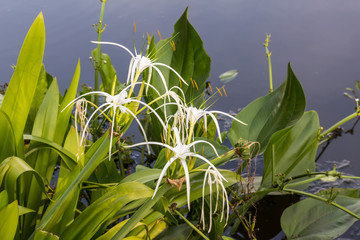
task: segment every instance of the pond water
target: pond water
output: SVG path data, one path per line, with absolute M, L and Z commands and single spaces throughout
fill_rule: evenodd
M 256 98 L 266 94 L 268 90 L 268 66 L 263 43 L 267 33 L 271 33 L 270 49 L 272 53 L 273 75 L 275 87 L 279 86 L 286 77 L 287 63 L 291 62 L 294 71 L 303 86 L 307 100 L 307 110 L 317 110 L 322 125 L 325 129 L 354 111 L 355 103 L 342 95 L 346 87 L 355 88 L 355 81 L 360 79 L 360 48 L 358 43 L 360 38 L 360 29 L 357 25 L 360 21 L 360 1 L 353 0 L 341 1 L 330 0 L 274 1 L 255 1 L 235 0 L 213 1 L 198 0 L 194 1 L 142 0 L 128 1 L 108 1 L 105 10 L 104 23 L 108 25 L 103 35 L 103 40 L 117 42 L 132 48 L 133 21 L 137 26 L 136 41 L 140 47 L 143 32 L 156 33 L 158 29 L 164 37 L 169 37 L 173 30 L 173 25 L 188 5 L 189 7 L 189 19 L 204 41 L 205 48 L 212 59 L 212 67 L 210 79 L 212 85 L 221 86 L 217 76 L 228 70 L 235 69 L 239 71 L 237 78 L 225 86 L 228 96 L 220 99 L 213 107 L 228 112 L 236 112 Z M 17 56 L 27 30 L 38 13 L 43 10 L 46 27 L 46 46 L 44 60 L 47 71 L 57 77 L 62 92 L 69 86 L 77 59 L 81 58 L 81 83 L 93 84 L 93 70 L 88 57 L 95 46 L 89 42 L 96 39 L 96 33 L 91 25 L 98 21 L 100 9 L 100 1 L 79 0 L 75 1 L 68 0 L 56 1 L 36 0 L 30 1 L 18 0 L 4 2 L 0 9 L 0 22 L 3 27 L 0 43 L 0 84 L 8 82 L 12 74 L 11 65 L 16 63 Z M 342 170 L 349 174 L 360 175 L 360 160 L 358 147 L 360 142 L 359 126 L 353 135 L 347 134 L 332 143 L 320 159 L 323 168 L 331 167 L 333 162 L 348 161 L 349 167 Z M 120 79 L 124 80 L 127 72 L 129 56 L 120 50 L 104 46 L 103 51 L 109 53 Z M 353 123 L 348 123 L 344 128 L 350 128 Z

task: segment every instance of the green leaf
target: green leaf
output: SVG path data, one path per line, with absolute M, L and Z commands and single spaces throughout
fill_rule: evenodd
M 2 94 L 0 94 L 0 108 L 1 106 L 3 101 L 4 95 Z
M 174 32 L 170 38 L 159 41 L 156 47 L 152 38 L 148 53 L 151 59 L 157 59 L 156 61 L 167 65 L 173 68 L 187 82 L 188 86 L 184 83 L 180 83 L 179 77 L 172 71 L 165 67 L 161 66 L 157 66 L 162 73 L 164 77 L 166 84 L 169 89 L 174 86 L 181 87 L 185 95 L 186 104 L 199 107 L 204 100 L 202 97 L 206 86 L 206 79 L 209 77 L 211 60 L 204 48 L 202 40 L 194 28 L 187 19 L 188 11 L 187 8 L 174 26 Z M 161 138 L 159 133 L 163 133 L 163 127 L 153 115 L 150 129 L 152 131 L 151 138 L 155 141 L 161 142 Z M 153 68 L 152 73 L 151 83 L 161 94 L 165 94 L 165 88 L 163 82 L 158 73 Z M 157 97 L 157 93 L 150 88 L 145 100 L 149 103 Z M 163 104 L 163 100 L 151 105 L 154 109 Z M 160 152 L 160 147 L 152 146 L 156 154 Z M 173 106 L 169 107 L 169 116 L 175 110 Z M 157 111 L 163 117 L 163 107 Z M 173 89 L 173 90 L 183 97 L 179 90 Z M 144 79 L 147 79 L 147 72 L 145 72 Z M 173 43 L 175 48 L 171 47 Z
M 162 170 L 161 169 L 157 169 L 153 168 L 155 169 L 149 169 L 138 171 L 138 170 L 134 173 L 130 175 L 123 179 L 120 183 L 131 182 L 133 181 L 142 183 L 146 183 L 150 181 L 153 181 L 159 178 L 160 174 Z
M 19 206 L 19 216 L 24 215 L 28 213 L 36 212 L 33 210 L 19 205 L 18 208 Z
M 164 186 L 160 187 L 156 194 L 153 198 L 147 200 L 131 217 L 125 224 L 111 239 L 113 240 L 118 239 L 122 239 L 127 236 L 127 235 L 136 225 L 140 220 L 150 213 L 152 207 L 160 200 L 163 195 L 171 189 L 172 188 L 168 185 L 162 185 Z
M 88 159 L 87 163 L 75 179 L 66 190 L 59 198 L 54 205 L 43 217 L 41 221 L 38 226 L 38 229 L 40 229 L 52 232 L 51 229 L 56 226 L 56 225 L 61 218 L 69 203 L 72 198 L 74 193 L 79 187 L 82 182 L 88 179 L 93 172 L 99 164 L 101 162 L 104 160 L 108 152 L 110 140 L 108 137 L 108 131 L 99 139 L 93 144 L 87 152 L 85 158 Z M 116 142 L 116 140 L 113 141 Z M 33 238 L 33 236 L 30 237 Z
M 33 127 L 32 135 L 52 141 L 54 140 L 56 130 L 56 124 L 59 102 L 59 92 L 56 79 L 54 78 L 36 115 Z M 26 158 L 27 163 L 45 179 L 48 185 L 51 181 L 58 156 L 49 149 L 42 149 L 37 151 Z M 35 178 L 28 178 L 29 194 L 27 200 L 27 207 L 36 211 L 37 212 L 44 204 L 44 197 L 41 193 L 41 189 L 38 185 Z M 25 226 L 28 226 L 24 232 L 25 236 L 29 236 L 33 231 L 30 226 L 34 226 L 35 222 L 33 218 L 37 216 L 37 214 L 29 214 L 25 216 Z
M 16 155 L 22 157 L 22 153 L 21 149 L 23 145 L 22 137 L 33 97 L 35 92 L 39 75 L 41 69 L 45 43 L 45 30 L 43 16 L 41 12 L 35 20 L 28 32 L 20 51 L 15 70 L 11 79 L 2 103 L 1 109 L 9 118 L 12 124 L 16 143 L 20 152 Z M 0 142 L 6 141 L 1 134 Z
M 8 205 L 8 195 L 6 190 L 4 190 L 0 192 L 0 210 Z
M 39 240 L 59 240 L 60 238 L 52 233 L 51 233 L 44 231 L 40 230 L 36 230 L 35 236 L 34 239 Z
M 5 159 L 11 156 L 16 155 L 16 139 L 14 134 L 14 130 L 10 119 L 9 118 L 6 113 L 4 113 L 0 108 L 0 133 L 1 131 L 0 140 L 0 163 Z
M 220 81 L 224 83 L 225 84 L 235 79 L 238 74 L 238 71 L 236 70 L 229 70 L 229 71 L 222 73 L 219 77 Z
M 175 86 L 181 86 L 185 94 L 187 103 L 193 102 L 194 99 L 203 94 L 206 85 L 204 81 L 209 77 L 211 60 L 203 46 L 203 42 L 194 28 L 187 19 L 188 13 L 188 8 L 187 8 L 174 26 L 174 32 L 171 38 L 162 40 L 157 44 L 156 49 L 158 49 L 157 55 L 158 61 L 170 66 L 179 73 L 188 84 L 188 87 L 184 83 L 180 84 L 178 76 L 168 69 L 164 67 L 159 66 L 159 68 L 163 74 L 167 83 L 168 88 Z M 161 89 L 165 90 L 161 80 L 156 74 L 157 78 L 153 76 L 151 82 L 160 93 L 164 93 Z M 175 50 L 171 47 L 170 41 L 174 40 Z M 196 82 L 197 87 L 191 83 L 191 79 Z
M 143 184 L 134 182 L 127 182 L 119 185 L 115 187 L 85 209 L 63 233 L 61 234 L 61 238 L 66 239 L 90 239 L 96 232 L 103 223 L 112 218 L 113 215 L 126 204 L 134 200 L 151 197 L 154 191 Z
M 32 154 L 34 150 L 35 151 L 42 148 L 50 148 L 54 151 L 56 151 L 59 155 L 65 162 L 68 167 L 71 166 L 77 165 L 77 160 L 76 155 L 71 152 L 65 148 L 55 143 L 44 138 L 38 137 L 31 135 L 24 135 L 24 139 L 33 141 L 27 153 L 27 155 Z M 36 140 L 37 144 L 34 143 Z
M 254 101 L 237 114 L 236 118 L 248 124 L 247 126 L 234 121 L 230 130 L 228 136 L 233 146 L 241 139 L 252 141 L 256 141 L 260 143 L 260 153 L 262 153 L 265 149 L 271 136 L 277 131 L 292 125 L 303 115 L 305 108 L 305 96 L 300 83 L 293 72 L 289 63 L 288 68 L 287 80 L 273 92 Z
M 184 223 L 182 224 L 170 226 L 164 231 L 160 234 L 158 236 L 156 239 L 159 240 L 169 240 L 167 239 L 176 240 L 180 240 L 189 239 L 193 230 L 187 223 Z M 193 224 L 196 224 L 196 222 L 193 222 Z
M 69 108 L 64 109 L 71 101 L 75 99 L 78 85 L 80 77 L 80 59 L 79 59 L 75 70 L 71 84 L 62 101 L 61 102 L 60 108 L 58 110 L 58 115 L 56 123 L 56 128 L 55 137 L 54 139 L 55 143 L 62 145 L 66 135 L 66 131 L 69 129 L 70 119 L 72 111 L 72 107 L 67 107 Z
M 23 201 L 22 196 L 26 195 L 25 194 L 25 190 L 23 186 L 25 186 L 24 178 L 20 177 L 26 174 L 32 174 L 34 175 L 38 185 L 44 194 L 46 194 L 43 181 L 40 175 L 23 160 L 17 157 L 13 157 L 6 158 L 0 165 L 0 186 L 4 183 L 4 187 L 8 194 L 9 200 L 10 201 L 17 199 L 20 201 Z
M 264 172 L 261 186 L 264 188 L 269 187 L 276 183 L 276 178 L 278 178 L 280 173 L 283 178 L 293 177 L 297 175 L 306 174 L 307 170 L 315 170 L 315 158 L 318 146 L 318 134 L 320 127 L 317 112 L 311 111 L 305 113 L 301 119 L 294 125 L 285 129 L 283 129 L 277 132 L 272 136 L 264 153 Z
M 76 178 L 80 172 L 83 164 L 72 165 L 74 164 L 68 165 L 65 161 L 61 161 L 60 168 L 56 188 L 56 190 L 51 203 L 47 209 L 45 214 L 47 214 L 53 207 L 66 190 Z M 71 193 L 66 203 L 66 211 L 65 208 L 60 221 L 51 229 L 53 234 L 59 235 L 63 232 L 67 225 L 71 223 L 75 216 L 75 211 L 79 198 L 80 186 Z M 63 147 L 73 154 L 79 156 L 79 159 L 83 158 L 82 151 L 82 147 L 78 147 L 77 134 L 73 126 L 69 131 Z
M 15 236 L 17 228 L 19 215 L 18 212 L 18 205 L 17 201 L 14 201 L 8 205 L 0 210 L 0 216 L 2 216 L 0 219 L 0 235 L 2 240 L 13 240 Z
M 24 132 L 27 133 L 31 133 L 32 131 L 33 125 L 38 111 L 42 103 L 47 91 L 53 80 L 52 76 L 46 72 L 44 65 L 43 64 L 40 72 L 39 77 L 34 95 L 31 105 L 29 113 Z
M 281 225 L 283 230 L 288 238 L 289 239 L 298 239 L 296 240 L 304 239 L 315 240 L 334 239 L 343 234 L 357 219 L 338 208 L 324 202 L 311 198 L 307 198 L 287 208 L 283 213 L 281 219 Z M 360 213 L 360 201 L 357 194 L 356 198 L 339 194 L 335 199 L 336 203 L 359 215 Z M 329 196 L 323 196 L 327 198 Z

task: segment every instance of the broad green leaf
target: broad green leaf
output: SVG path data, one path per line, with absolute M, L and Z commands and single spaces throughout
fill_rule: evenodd
M 159 67 L 165 78 L 168 88 L 175 86 L 181 86 L 185 94 L 187 103 L 194 103 L 193 100 L 204 93 L 205 87 L 205 81 L 209 76 L 211 59 L 207 54 L 203 46 L 203 42 L 194 28 L 187 19 L 188 13 L 188 9 L 186 9 L 182 16 L 179 19 L 174 26 L 174 32 L 171 38 L 162 40 L 156 45 L 158 61 L 170 66 L 179 73 L 188 84 L 188 87 L 183 83 L 180 84 L 179 77 L 167 68 L 159 66 Z M 155 78 L 153 74 L 151 82 L 162 94 L 164 89 L 161 79 L 155 73 Z M 191 79 L 196 82 L 197 87 L 192 83 Z M 170 41 L 173 41 L 175 48 L 172 47 Z
M 124 183 L 117 186 L 93 203 L 82 212 L 61 235 L 61 238 L 66 239 L 90 239 L 96 232 L 103 223 L 112 218 L 113 215 L 126 204 L 134 200 L 151 197 L 153 193 L 153 190 L 140 183 L 132 182 L 127 182 L 129 183 Z
M 252 102 L 236 115 L 236 118 L 248 124 L 247 126 L 234 121 L 230 130 L 228 136 L 233 146 L 241 139 L 252 141 L 256 141 L 260 143 L 260 153 L 262 153 L 265 149 L 271 136 L 277 131 L 292 125 L 303 115 L 305 108 L 305 96 L 300 83 L 293 72 L 289 63 L 287 77 L 286 81 L 273 92 L 259 98 Z
M 2 94 L 0 94 L 0 108 L 1 106 L 3 101 L 4 95 Z
M 277 132 L 272 136 L 264 153 L 264 172 L 261 186 L 264 188 L 270 188 L 276 181 L 280 174 L 286 178 L 307 173 L 307 169 L 311 170 L 315 170 L 315 158 L 318 146 L 318 134 L 320 127 L 317 112 L 311 111 L 305 113 L 301 119 L 294 125 L 285 129 L 283 129 Z
M 160 41 L 156 45 L 152 39 L 148 52 L 151 59 L 157 59 L 156 61 L 167 65 L 173 68 L 184 79 L 187 84 L 181 82 L 178 76 L 166 67 L 161 66 L 157 66 L 163 75 L 168 89 L 174 86 L 180 87 L 184 91 L 186 103 L 199 107 L 204 100 L 202 97 L 206 86 L 206 80 L 209 76 L 211 60 L 204 48 L 202 40 L 194 28 L 187 19 L 188 8 L 174 25 L 174 32 L 171 37 Z M 157 119 L 152 115 L 151 136 L 153 140 L 160 142 L 161 138 L 159 133 L 163 133 L 163 127 L 159 124 Z M 151 83 L 161 94 L 165 94 L 165 88 L 163 82 L 158 73 L 153 68 L 152 73 Z M 158 94 L 150 88 L 145 99 L 149 104 Z M 163 99 L 151 105 L 154 109 L 163 103 Z M 169 107 L 169 115 L 173 114 L 172 111 L 176 111 L 176 109 Z M 152 146 L 157 155 L 160 147 Z M 157 111 L 163 117 L 163 107 Z M 173 88 L 173 91 L 182 96 L 179 90 Z M 148 72 L 146 72 L 143 77 L 146 81 Z
M 0 134 L 1 132 L 0 139 L 0 163 L 6 158 L 11 156 L 16 155 L 16 139 L 14 134 L 14 130 L 11 121 L 7 115 L 1 109 L 0 111 Z
M 8 205 L 0 210 L 0 216 L 2 216 L 0 219 L 0 235 L 2 240 L 13 240 L 15 236 L 17 228 L 19 215 L 18 209 L 18 205 L 17 201 L 14 201 Z
M 236 70 L 229 70 L 229 71 L 222 73 L 219 77 L 220 81 L 224 83 L 225 84 L 235 79 L 238 74 L 238 71 Z
M 1 109 L 9 118 L 12 124 L 16 143 L 20 151 L 23 145 L 22 137 L 33 97 L 35 92 L 39 75 L 41 69 L 45 43 L 45 30 L 43 16 L 41 12 L 35 20 L 28 32 L 20 51 L 15 70 L 11 79 L 2 103 Z M 0 142 L 6 141 L 1 135 Z M 17 156 L 23 156 L 21 152 Z
M 306 240 L 304 239 L 315 240 L 335 239 L 346 231 L 357 219 L 338 208 L 324 202 L 311 198 L 307 198 L 287 208 L 283 213 L 281 217 L 281 225 L 283 230 L 288 238 L 289 239 Z M 336 203 L 357 214 L 358 216 L 360 213 L 360 201 L 357 194 L 356 198 L 339 194 L 335 199 Z M 327 200 L 328 196 L 321 195 Z

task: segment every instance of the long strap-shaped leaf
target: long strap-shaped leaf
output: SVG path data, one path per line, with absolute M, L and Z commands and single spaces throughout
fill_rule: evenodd
M 145 185 L 141 183 L 133 182 L 127 182 L 119 185 L 115 187 L 93 203 L 82 212 L 72 223 L 60 236 L 61 238 L 66 239 L 90 239 L 106 221 L 110 220 L 118 210 L 122 208 L 126 204 L 132 201 L 143 198 L 149 198 L 153 195 L 153 190 Z
M 117 240 L 124 239 L 128 233 L 132 230 L 135 225 L 150 212 L 151 208 L 155 205 L 166 192 L 171 189 L 171 186 L 167 184 L 167 185 L 162 186 L 157 192 L 154 198 L 150 199 L 135 212 L 130 219 L 111 239 L 112 240 Z
M 72 193 L 80 186 L 81 182 L 89 178 L 89 177 L 99 164 L 105 157 L 108 152 L 109 144 L 110 140 L 106 133 L 105 135 L 92 145 L 94 146 L 95 144 L 96 150 L 92 150 L 89 152 L 94 152 L 90 159 L 82 170 L 77 177 L 59 199 L 53 207 L 44 217 L 40 223 L 37 228 L 43 230 L 51 232 L 51 228 L 61 219 L 62 208 L 65 208 L 67 200 L 72 197 Z M 34 238 L 32 234 L 31 239 Z
M 17 156 L 22 157 L 23 144 L 22 139 L 23 133 L 33 97 L 36 89 L 39 74 L 41 69 L 45 43 L 45 31 L 43 15 L 40 13 L 33 23 L 27 34 L 20 52 L 14 73 L 11 79 L 2 103 L 1 109 L 9 118 L 13 126 L 14 134 L 17 145 Z M 7 140 L 0 135 L 0 143 Z

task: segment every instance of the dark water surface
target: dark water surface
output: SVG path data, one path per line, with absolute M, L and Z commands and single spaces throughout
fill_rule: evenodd
M 307 110 L 316 110 L 319 114 L 321 125 L 326 128 L 354 111 L 355 103 L 342 95 L 346 87 L 355 88 L 355 81 L 360 79 L 360 27 L 360 1 L 355 0 L 339 1 L 332 0 L 268 1 L 227 0 L 221 1 L 198 0 L 194 1 L 144 0 L 110 1 L 106 4 L 104 21 L 108 26 L 103 35 L 103 40 L 117 42 L 133 48 L 132 40 L 133 22 L 137 24 L 136 42 L 140 48 L 142 33 L 155 33 L 159 29 L 163 37 L 169 37 L 173 31 L 173 25 L 188 5 L 189 7 L 189 19 L 203 39 L 205 48 L 212 59 L 212 67 L 210 79 L 213 85 L 221 86 L 218 77 L 221 73 L 231 69 L 236 69 L 240 72 L 235 80 L 227 84 L 226 88 L 228 96 L 219 100 L 213 107 L 227 112 L 231 111 L 236 112 L 256 98 L 266 94 L 268 90 L 268 72 L 267 61 L 263 44 L 267 32 L 272 34 L 270 46 L 272 57 L 274 85 L 279 86 L 285 78 L 289 60 L 294 71 L 303 86 L 307 100 Z M 78 0 L 74 1 L 68 0 L 57 1 L 51 0 L 18 0 L 3 2 L 0 8 L 0 21 L 2 28 L 0 36 L 0 84 L 8 82 L 12 74 L 11 65 L 16 63 L 17 56 L 26 33 L 38 13 L 43 10 L 46 27 L 46 46 L 44 60 L 47 71 L 57 77 L 62 92 L 70 85 L 77 59 L 81 58 L 81 83 L 93 84 L 93 69 L 88 59 L 91 51 L 96 46 L 89 42 L 96 39 L 96 33 L 91 25 L 98 21 L 100 10 L 100 1 Z M 349 174 L 360 175 L 360 158 L 359 154 L 360 134 L 360 127 L 356 127 L 354 136 L 348 134 L 332 143 L 321 159 L 322 167 L 327 168 L 326 162 L 331 169 L 333 162 L 350 161 L 344 171 Z M 127 75 L 128 63 L 130 59 L 126 52 L 109 46 L 104 46 L 103 51 L 109 53 L 120 79 L 124 80 Z M 349 129 L 352 124 L 348 123 L 344 126 Z

